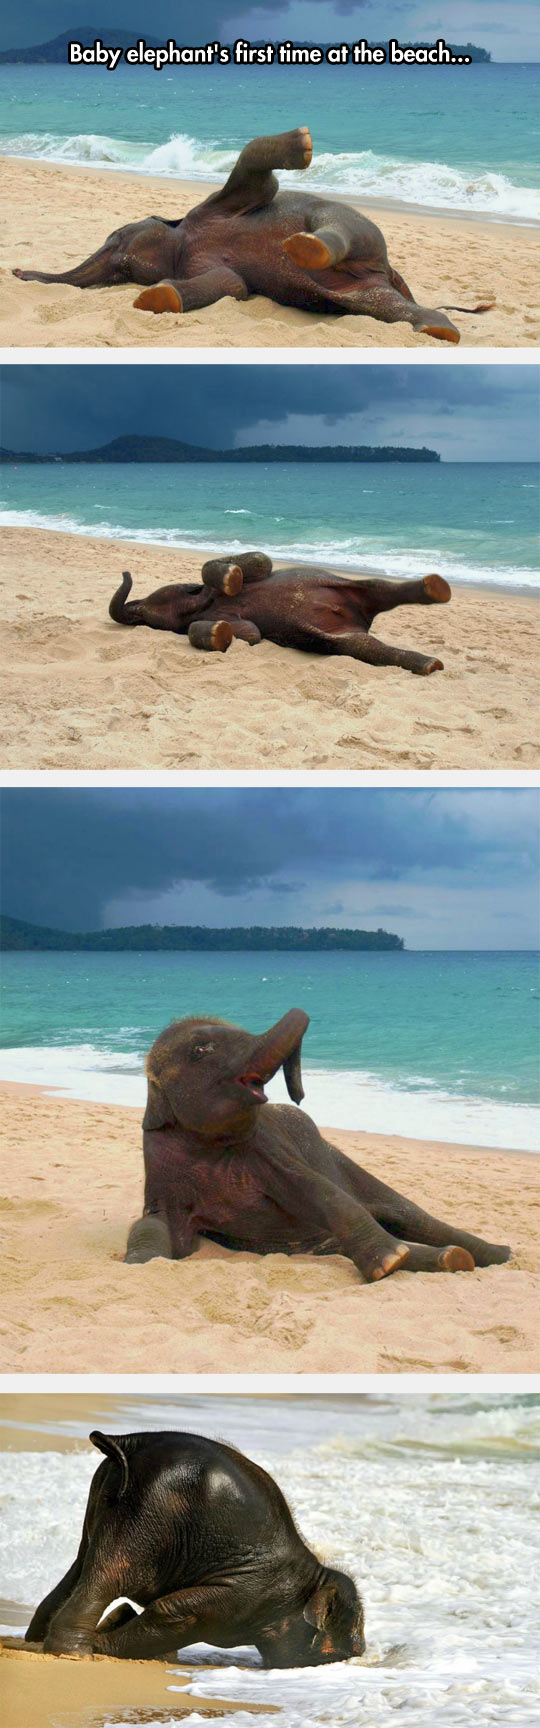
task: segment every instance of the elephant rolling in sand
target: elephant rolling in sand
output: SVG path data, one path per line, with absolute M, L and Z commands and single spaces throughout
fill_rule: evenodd
M 461 335 L 442 309 L 418 306 L 402 276 L 389 265 L 385 241 L 379 229 L 351 205 L 299 189 L 280 191 L 274 170 L 308 169 L 313 154 L 309 129 L 302 127 L 280 135 L 254 139 L 244 147 L 225 185 L 179 220 L 172 221 L 153 216 L 115 231 L 98 251 L 81 264 L 60 274 L 17 268 L 13 272 L 19 279 L 63 283 L 85 288 L 134 282 L 144 288 L 133 304 L 142 311 L 183 313 L 197 310 L 228 296 L 240 300 L 260 293 L 279 303 L 318 313 L 367 315 L 388 324 L 406 320 L 418 333 L 457 343 Z M 448 307 L 452 310 L 480 313 L 489 310 L 495 302 L 489 298 L 474 308 Z
M 284 1496 L 271 1476 L 234 1448 L 188 1432 L 149 1432 L 113 1437 L 94 1431 L 89 1439 L 106 1456 L 91 1484 L 78 1556 L 69 1571 L 38 1607 L 26 1634 L 27 1641 L 43 1643 L 46 1653 L 102 1654 L 139 1660 L 175 1656 L 178 1649 L 201 1641 L 221 1647 L 256 1645 L 267 1667 L 313 1666 L 362 1655 L 365 1649 L 362 1601 L 349 1575 L 323 1565 L 299 1535 Z M 115 1599 L 129 1596 L 144 1609 L 140 1615 L 126 1602 L 102 1618 Z
M 144 1214 L 130 1229 L 125 1260 L 142 1263 L 158 1256 L 180 1259 L 190 1255 L 197 1236 L 209 1237 L 228 1248 L 259 1253 L 341 1253 L 351 1260 L 366 1281 L 377 1281 L 401 1267 L 411 1271 L 464 1271 L 508 1260 L 511 1251 L 437 1220 L 361 1168 L 321 1136 L 310 1117 L 293 1107 L 269 1105 L 263 1088 L 281 1067 L 294 1105 L 302 1101 L 301 1042 L 309 1022 L 307 1014 L 294 1008 L 266 1033 L 256 1036 L 213 1017 L 174 1022 L 154 1043 L 147 1061 L 148 1096 L 143 1125 L 145 1177 Z
M 236 636 L 253 646 L 265 638 L 281 645 L 315 653 L 347 655 L 377 666 L 397 666 L 419 675 L 429 675 L 444 666 L 440 658 L 387 645 L 369 633 L 374 617 L 399 606 L 445 603 L 452 597 L 448 583 L 437 574 L 398 583 L 382 579 L 346 578 L 316 566 L 296 565 L 273 571 L 271 559 L 259 551 L 212 559 L 203 565 L 201 584 L 169 584 L 139 601 L 128 601 L 132 580 L 129 572 L 124 572 L 121 585 L 110 603 L 109 612 L 113 621 L 130 626 L 140 625 L 187 635 L 193 647 L 224 652 Z

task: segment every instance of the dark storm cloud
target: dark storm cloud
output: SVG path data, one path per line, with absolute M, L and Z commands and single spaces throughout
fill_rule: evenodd
M 11 790 L 3 792 L 3 908 L 10 915 L 71 930 L 99 927 L 105 907 L 113 900 L 118 909 L 115 922 L 146 921 L 141 896 L 153 899 L 182 884 L 206 885 L 227 902 L 238 897 L 237 916 L 225 915 L 223 922 L 249 922 L 243 896 L 262 885 L 283 886 L 285 892 L 308 885 L 336 893 L 345 879 L 424 884 L 443 890 L 453 884 L 508 885 L 509 904 L 515 903 L 518 882 L 524 890 L 537 870 L 538 799 L 529 791 L 459 791 L 307 789 L 49 790 Z M 138 896 L 134 921 L 131 896 Z
M 379 365 L 291 365 L 207 366 L 120 365 L 44 366 L 8 365 L 2 368 L 2 442 L 13 451 L 52 451 L 91 448 L 125 432 L 157 433 L 216 448 L 233 446 L 259 421 L 282 427 L 288 416 L 300 416 L 309 423 L 300 442 L 339 442 L 339 425 L 350 416 L 365 416 L 364 442 L 422 442 L 420 415 L 429 413 L 431 441 L 434 415 L 443 430 L 466 427 L 469 437 L 477 425 L 480 440 L 482 424 L 498 430 L 497 450 L 490 448 L 490 457 L 514 458 L 514 429 L 520 428 L 520 455 L 535 457 L 537 445 L 538 370 L 535 366 L 459 365 Z
M 19 45 L 44 42 L 70 28 L 76 36 L 75 23 L 95 22 L 104 26 L 104 40 L 112 41 L 114 25 L 132 31 L 135 41 L 138 34 L 149 34 L 167 39 L 170 35 L 180 42 L 203 42 L 216 38 L 227 41 L 240 32 L 254 39 L 261 37 L 261 19 L 265 20 L 264 34 L 270 20 L 275 21 L 275 37 L 287 35 L 289 26 L 303 9 L 291 0 L 268 0 L 267 5 L 254 5 L 237 0 L 199 0 L 196 8 L 178 6 L 178 0 L 154 0 L 150 8 L 147 0 L 108 0 L 107 7 L 99 0 L 74 6 L 73 0 L 28 0 L 19 16 L 6 12 L 2 26 L 2 44 Z M 324 29 L 332 34 L 334 21 L 338 22 L 343 16 L 352 17 L 364 10 L 373 11 L 377 0 L 309 0 L 310 35 L 314 35 L 318 16 L 324 23 Z M 395 11 L 414 11 L 413 0 L 396 0 Z
M 171 36 L 181 42 L 231 41 L 238 33 L 250 39 L 340 40 L 343 34 L 353 41 L 362 33 L 373 40 L 386 40 L 389 35 L 434 41 L 441 33 L 449 40 L 473 40 L 493 50 L 498 58 L 530 58 L 537 19 L 535 15 L 536 0 L 515 0 L 511 6 L 504 0 L 441 0 L 440 6 L 425 0 L 265 0 L 250 5 L 249 0 L 199 0 L 196 7 L 178 5 L 178 0 L 140 0 L 95 0 L 74 5 L 72 0 L 30 0 L 14 14 L 5 6 L 1 27 L 1 46 L 40 43 L 69 28 L 76 37 L 76 25 L 90 23 L 98 27 L 104 40 L 112 43 L 115 25 L 138 35 L 151 34 L 166 40 Z

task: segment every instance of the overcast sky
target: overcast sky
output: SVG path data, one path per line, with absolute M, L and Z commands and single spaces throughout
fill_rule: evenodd
M 281 365 L 272 363 L 245 366 L 171 365 L 8 365 L 2 369 L 2 443 L 13 451 L 63 451 L 94 448 L 123 433 L 163 434 L 214 448 L 262 442 L 397 444 L 435 447 L 447 461 L 536 460 L 538 453 L 538 367 L 534 365 L 346 365 Z
M 49 926 L 81 930 L 128 923 L 285 924 L 384 927 L 404 937 L 411 948 L 529 948 L 538 946 L 538 795 L 534 790 L 240 789 L 53 789 L 4 791 L 3 906 L 5 913 Z
M 539 60 L 539 9 L 537 0 L 269 0 L 263 5 L 240 4 L 238 0 L 198 0 L 197 7 L 178 6 L 177 0 L 154 0 L 151 7 L 143 0 L 65 0 L 29 0 L 13 13 L 6 6 L 1 27 L 2 46 L 42 42 L 70 27 L 76 36 L 75 23 L 106 25 L 105 41 L 112 42 L 112 25 L 133 30 L 134 38 L 145 33 L 197 44 L 216 39 L 230 41 L 239 35 L 249 38 L 352 41 L 361 36 L 373 40 L 435 40 L 440 36 L 450 41 L 471 41 L 488 49 L 497 60 Z

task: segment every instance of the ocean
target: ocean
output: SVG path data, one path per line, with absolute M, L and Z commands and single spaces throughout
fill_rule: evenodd
M 0 67 L 0 104 L 4 114 L 0 150 L 17 156 L 203 182 L 225 178 L 241 146 L 254 136 L 309 124 L 314 138 L 314 163 L 305 178 L 306 187 L 398 204 L 531 223 L 540 219 L 540 161 L 538 153 L 538 67 L 531 64 L 474 64 L 468 67 L 279 67 L 167 69 L 120 67 L 114 74 L 100 68 L 9 65 Z M 283 175 L 283 183 L 295 184 L 299 175 Z
M 196 1700 L 217 1696 L 261 1705 L 260 1728 L 328 1728 L 391 1728 L 430 1728 L 439 1721 L 452 1728 L 537 1728 L 540 1706 L 537 1636 L 540 1580 L 538 1569 L 538 1460 L 540 1456 L 540 1397 L 524 1394 L 386 1395 L 351 1397 L 164 1397 L 150 1401 L 124 1395 L 100 1413 L 98 1394 L 80 1401 L 58 1395 L 42 1420 L 38 1399 L 27 1398 L 28 1450 L 24 1450 L 25 1398 L 15 1400 L 16 1450 L 0 1451 L 0 1487 L 3 1509 L 0 1561 L 5 1627 L 20 1634 L 33 1606 L 72 1562 L 78 1541 L 89 1484 L 100 1460 L 95 1451 L 66 1449 L 66 1433 L 83 1440 L 94 1423 L 119 1433 L 142 1428 L 184 1428 L 235 1443 L 277 1478 L 308 1541 L 326 1562 L 350 1571 L 363 1594 L 366 1620 L 366 1656 L 327 1668 L 263 1672 L 255 1650 L 220 1652 L 199 1645 L 181 1658 L 181 1670 L 202 1662 L 208 1671 L 186 1682 L 170 1667 L 170 1728 L 175 1728 L 174 1692 L 193 1695 L 193 1723 L 201 1721 Z M 9 1397 L 2 1399 L 2 1447 L 10 1446 Z M 223 1728 L 245 1728 L 246 1714 L 231 1708 Z M 107 1728 L 118 1728 L 114 1709 L 106 1718 Z
M 511 589 L 540 589 L 537 536 L 538 470 L 533 463 L 354 464 L 164 464 L 64 465 L 60 463 L 1 468 L 0 525 L 42 528 L 167 546 L 234 552 L 259 546 L 277 559 L 296 558 L 326 563 L 345 571 L 383 571 L 391 577 L 416 576 L 438 569 L 450 582 Z M 149 557 L 147 590 L 153 586 Z M 125 561 L 119 547 L 118 569 Z
M 364 953 L 43 953 L 3 955 L 3 1020 L 0 1079 L 35 1083 L 76 1098 L 142 1106 L 145 1098 L 144 1057 L 157 1034 L 172 1019 L 195 1013 L 215 1013 L 258 1033 L 271 1025 L 291 1006 L 303 1007 L 311 1018 L 304 1044 L 305 1109 L 322 1126 L 533 1151 L 539 1148 L 538 1005 L 538 962 L 535 953 L 446 952 Z M 271 1100 L 287 1099 L 281 1074 L 268 1087 Z

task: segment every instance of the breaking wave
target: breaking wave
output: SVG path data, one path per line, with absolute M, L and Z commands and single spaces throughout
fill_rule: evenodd
M 384 574 L 395 578 L 421 576 L 432 570 L 442 570 L 449 581 L 471 586 L 540 589 L 540 571 L 533 566 L 491 564 L 465 559 L 441 546 L 424 547 L 408 546 L 397 547 L 377 540 L 374 535 L 310 540 L 284 540 L 266 525 L 264 531 L 266 550 L 275 560 L 285 562 L 290 559 L 319 562 L 350 573 Z M 219 553 L 222 549 L 222 538 L 205 537 L 204 532 L 180 528 L 137 528 L 105 521 L 87 524 L 67 513 L 50 514 L 34 510 L 6 510 L 0 511 L 0 526 L 32 528 L 121 541 L 130 541 L 196 551 Z M 254 533 L 251 529 L 245 538 L 231 533 L 230 553 L 240 553 L 251 545 Z M 240 510 L 224 512 L 228 515 L 251 514 Z
M 437 161 L 406 161 L 368 151 L 318 154 L 304 179 L 307 189 L 388 200 L 402 204 L 517 220 L 526 224 L 540 221 L 540 191 L 516 185 L 504 174 L 489 170 L 466 171 Z M 218 181 L 226 177 L 236 158 L 239 147 L 207 143 L 181 132 L 157 147 L 96 134 L 75 134 L 64 137 L 52 133 L 25 133 L 0 139 L 0 150 L 9 155 L 195 181 Z M 299 184 L 298 173 L 283 173 L 282 184 Z

